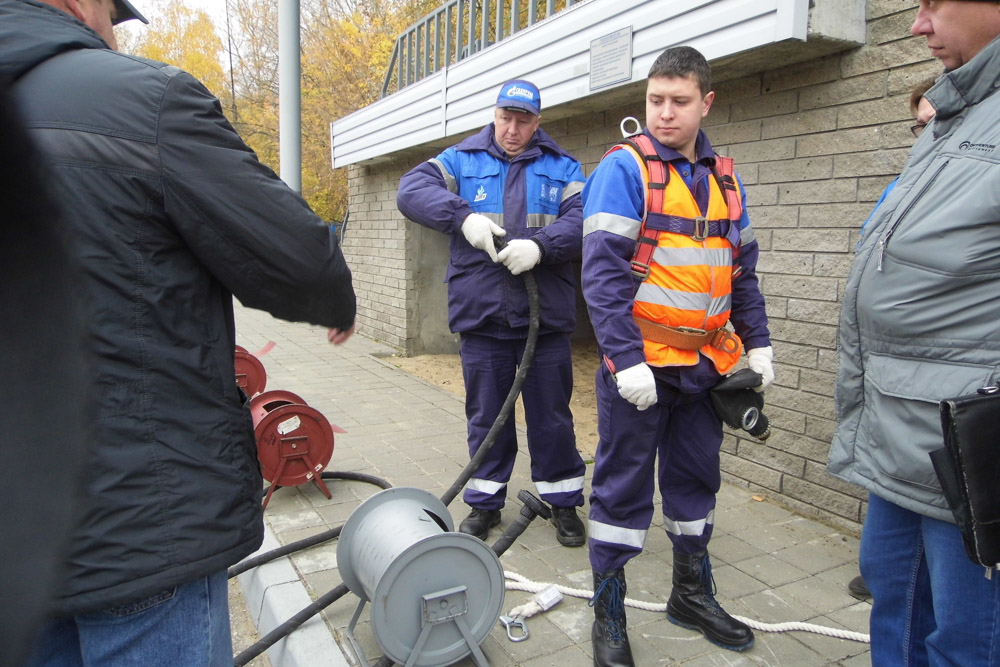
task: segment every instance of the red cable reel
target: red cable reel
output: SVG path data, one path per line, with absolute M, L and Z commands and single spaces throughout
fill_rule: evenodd
M 274 390 L 256 395 L 250 402 L 250 410 L 255 429 L 259 460 L 264 479 L 272 483 L 262 504 L 266 507 L 275 488 L 282 486 L 297 486 L 312 481 L 327 498 L 332 498 L 331 493 L 322 480 L 321 473 L 331 460 L 334 447 L 334 432 L 345 433 L 343 429 L 331 424 L 319 411 L 307 405 L 301 397 L 289 391 Z
M 236 383 L 248 397 L 252 397 L 264 391 L 267 379 L 265 370 L 259 359 L 238 344 L 235 348 L 235 357 L 234 362 Z

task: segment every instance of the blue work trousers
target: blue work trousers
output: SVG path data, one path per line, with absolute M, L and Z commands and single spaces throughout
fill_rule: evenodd
M 958 526 L 908 510 L 870 493 L 868 510 L 863 529 L 860 554 L 860 570 L 873 596 L 870 618 L 871 658 L 874 667 L 890 666 L 894 667 L 1000 665 L 1000 576 L 994 571 L 991 578 L 985 577 L 986 569 L 967 558 Z
M 226 570 L 208 577 L 164 591 L 122 606 L 95 612 L 53 619 L 42 630 L 34 657 L 27 663 L 31 667 L 214 667 L 232 666 L 233 661 L 228 600 L 228 579 Z
M 605 572 L 623 567 L 628 560 L 641 553 L 653 513 L 654 477 L 654 459 L 658 458 L 658 477 L 665 528 L 675 550 L 682 553 L 696 553 L 706 549 L 712 534 L 716 496 L 721 484 L 719 452 L 722 440 L 721 421 L 713 410 L 707 392 L 684 395 L 662 381 L 657 381 L 657 403 L 642 412 L 620 396 L 613 376 L 603 363 L 596 373 L 599 441 L 590 497 L 589 550 L 591 565 L 596 571 Z
M 582 507 L 585 465 L 576 447 L 572 415 L 569 405 L 573 387 L 570 334 L 552 333 L 538 336 L 534 357 L 520 393 L 524 407 L 532 479 L 541 498 L 557 507 Z M 474 334 L 462 333 L 460 350 L 466 393 L 466 409 L 470 457 L 476 453 L 496 419 L 511 388 L 524 351 L 526 339 L 501 339 Z M 504 507 L 507 485 L 513 469 L 518 447 L 513 409 L 488 454 L 465 488 L 463 500 L 474 508 L 492 510 Z

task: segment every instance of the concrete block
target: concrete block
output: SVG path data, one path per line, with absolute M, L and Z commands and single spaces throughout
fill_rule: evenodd
M 837 178 L 846 177 L 858 177 L 888 175 L 897 175 L 902 169 L 910 149 L 903 149 L 885 150 L 836 155 L 834 159 L 833 176 Z
M 814 60 L 768 71 L 763 73 L 763 92 L 770 93 L 799 88 L 836 80 L 839 76 L 840 62 L 840 55 L 832 55 Z
M 829 82 L 803 89 L 800 93 L 800 108 L 804 110 L 828 107 L 836 107 L 846 104 L 884 97 L 887 74 L 884 70 L 870 73 Z
M 867 217 L 873 207 L 867 203 L 820 203 L 800 206 L 799 226 L 805 228 L 825 229 L 834 228 L 840 228 L 852 231 L 856 230 Z M 841 253 L 846 249 L 840 248 Z
M 766 285 L 766 293 L 790 297 L 836 301 L 838 289 L 837 281 L 829 278 L 815 278 L 804 276 L 767 275 L 765 279 Z
M 796 149 L 795 153 L 797 157 L 805 157 L 846 153 L 863 150 L 874 150 L 879 147 L 879 127 L 866 127 L 853 129 L 840 129 L 834 132 L 826 132 L 797 137 L 796 142 Z
M 902 35 L 903 39 L 881 45 L 867 45 L 855 51 L 846 52 L 843 57 L 841 65 L 841 73 L 845 78 L 920 62 L 930 59 L 930 53 L 927 47 L 925 38 Z
M 807 111 L 801 111 L 795 114 L 763 119 L 762 138 L 766 139 L 831 131 L 837 129 L 837 110 L 833 108 L 827 108 Z
M 779 201 L 783 204 L 800 204 L 856 201 L 857 193 L 857 183 L 855 179 L 845 178 L 824 181 L 803 183 L 786 183 L 779 186 Z
M 790 298 L 788 302 L 787 317 L 796 320 L 824 324 L 837 325 L 839 320 L 840 306 L 838 302 L 822 301 L 807 299 Z
M 761 118 L 793 113 L 798 110 L 798 91 L 793 90 L 763 95 L 758 97 L 746 98 L 732 104 L 731 120 L 735 122 L 756 118 Z
M 762 253 L 757 264 L 757 273 L 768 274 L 775 274 L 812 275 L 813 269 L 813 254 L 805 252 L 772 252 Z
M 798 159 L 786 160 L 764 163 L 759 166 L 759 179 L 761 183 L 777 183 L 793 181 L 804 181 L 824 179 L 830 178 L 833 174 L 834 159 L 830 157 L 813 157 Z
M 802 389 L 816 395 L 833 398 L 836 378 L 836 374 L 819 370 L 802 369 L 800 376 Z

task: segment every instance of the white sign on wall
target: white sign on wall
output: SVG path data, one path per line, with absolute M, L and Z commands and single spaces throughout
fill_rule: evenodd
M 631 79 L 632 49 L 632 28 L 629 26 L 591 41 L 590 46 L 590 91 Z

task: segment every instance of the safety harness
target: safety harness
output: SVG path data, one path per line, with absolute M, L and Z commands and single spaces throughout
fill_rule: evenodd
M 637 240 L 636 249 L 630 263 L 636 289 L 649 277 L 652 259 L 662 233 L 673 233 L 686 235 L 699 242 L 709 237 L 722 237 L 728 239 L 733 249 L 734 279 L 741 269 L 736 263 L 740 245 L 740 223 L 743 211 L 742 202 L 734 173 L 734 162 L 732 158 L 716 155 L 712 174 L 725 198 L 729 217 L 724 220 L 709 220 L 702 216 L 691 219 L 663 214 L 664 196 L 670 176 L 669 164 L 657 154 L 651 138 L 641 133 L 628 137 L 607 152 L 628 146 L 643 160 L 648 178 L 646 190 L 646 206 Z M 738 353 L 741 346 L 739 339 L 725 327 L 709 330 L 687 327 L 672 327 L 640 317 L 633 317 L 644 339 L 682 350 L 698 350 L 707 346 L 728 354 Z M 652 226 L 646 226 L 651 217 L 656 223 Z

